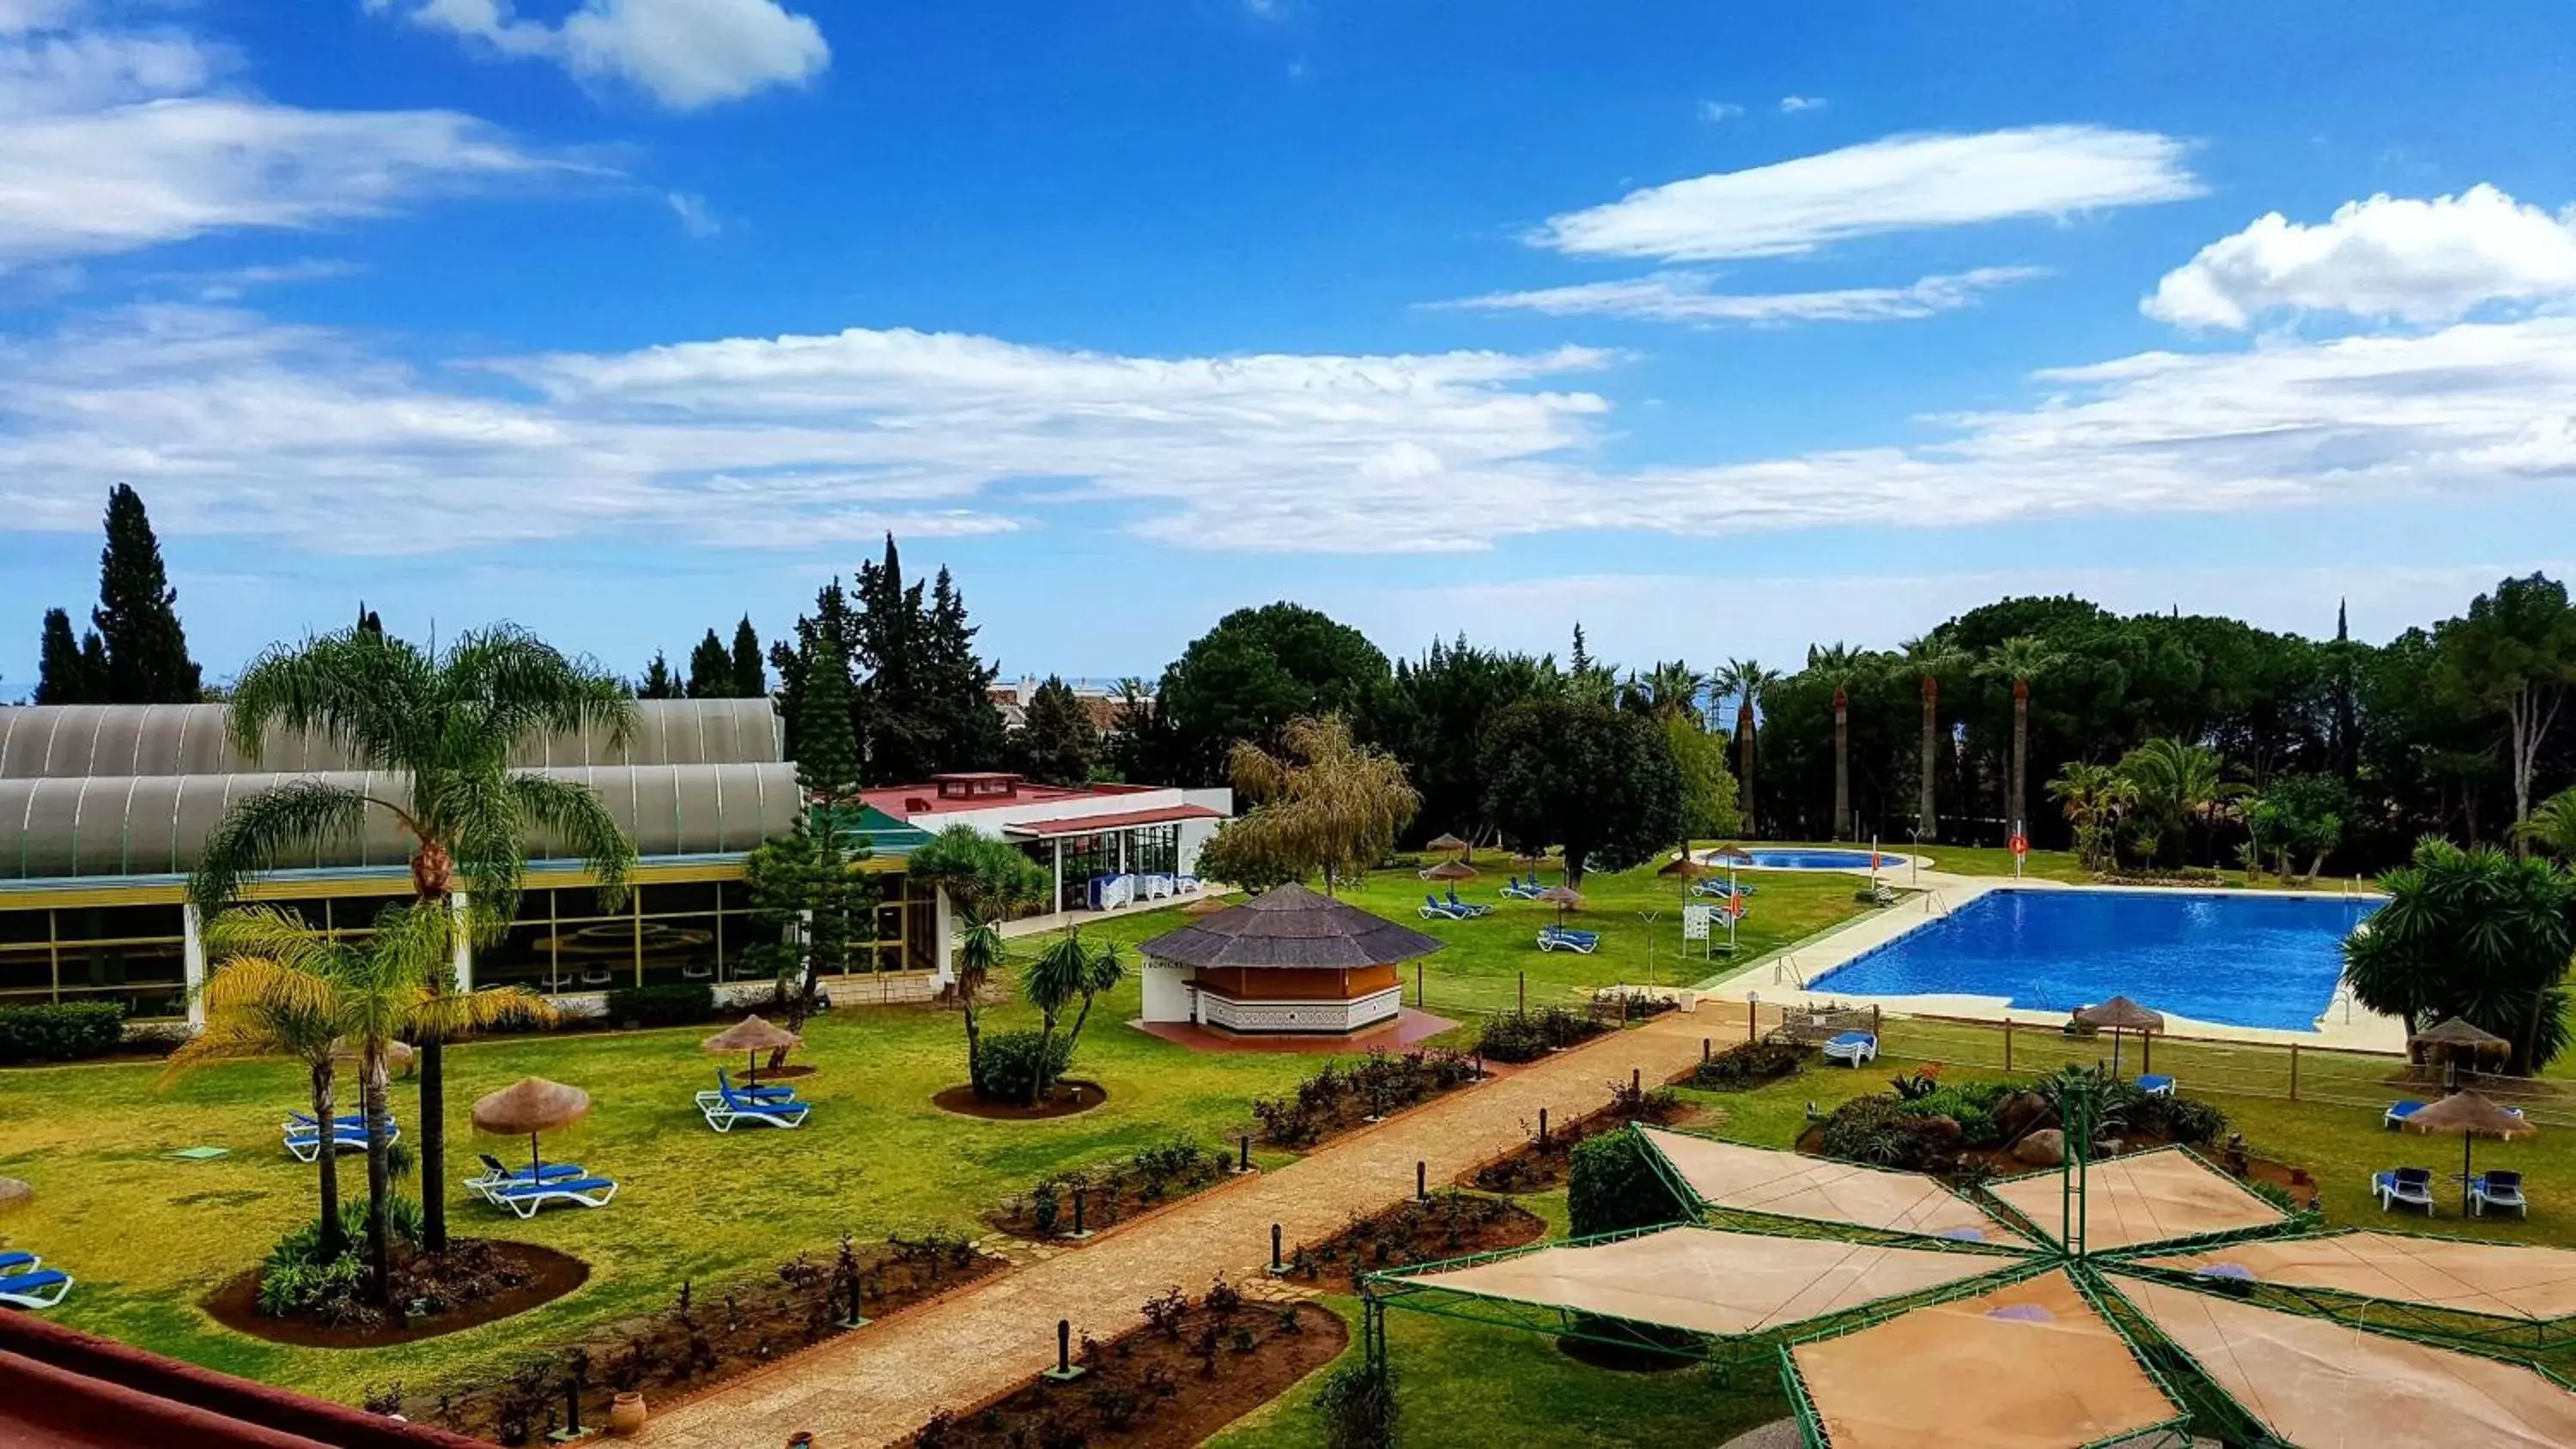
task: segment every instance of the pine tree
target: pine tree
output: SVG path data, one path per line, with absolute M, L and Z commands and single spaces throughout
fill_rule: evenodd
M 795 760 L 800 786 L 811 802 L 833 808 L 853 803 L 859 796 L 861 768 L 849 702 L 851 684 L 837 639 L 818 630 L 804 652 L 795 729 L 798 747 Z
M 2359 745 L 2355 691 L 2354 653 L 2349 634 L 2347 603 L 2339 599 L 2336 631 L 2332 648 L 2332 697 L 2334 740 L 2338 773 L 2348 786 L 2358 780 Z
M 111 492 L 105 518 L 106 542 L 101 555 L 100 605 L 91 618 L 102 639 L 107 664 L 106 687 L 107 703 L 194 703 L 202 698 L 201 670 L 190 658 L 159 548 L 142 500 L 130 486 L 120 483 Z
M 637 698 L 662 700 L 682 698 L 682 689 L 664 654 L 658 649 L 636 689 Z
M 851 656 L 866 679 L 857 693 L 857 715 L 865 777 L 877 783 L 899 783 L 922 780 L 942 767 L 936 750 L 941 732 L 924 681 L 926 663 L 922 646 L 926 625 L 922 585 L 905 586 L 897 544 L 889 532 L 881 563 L 862 563 L 856 585 L 859 649 Z
M 42 628 L 39 678 L 33 702 L 40 705 L 62 705 L 104 702 L 103 645 L 95 631 L 86 631 L 86 640 L 75 639 L 67 611 L 59 608 L 46 611 Z
M 760 639 L 746 614 L 740 621 L 734 634 L 730 654 L 733 697 L 749 699 L 764 697 L 768 692 Z
M 734 671 L 732 657 L 711 627 L 692 650 L 689 661 L 686 691 L 690 699 L 724 698 L 733 696 Z
M 818 590 L 815 614 L 797 619 L 794 645 L 783 639 L 772 643 L 769 652 L 770 665 L 778 672 L 777 710 L 784 726 L 788 758 L 803 758 L 799 720 L 804 716 L 801 702 L 807 665 L 819 640 L 828 639 L 843 662 L 844 679 L 843 698 L 850 698 L 853 692 L 847 687 L 848 663 L 855 655 L 858 627 L 840 580 L 836 577 Z M 853 712 L 852 725 L 854 733 L 858 723 Z
M 1078 784 L 1088 779 L 1098 751 L 1098 737 L 1085 706 L 1060 677 L 1051 676 L 1035 690 L 1029 702 L 1019 742 L 1022 762 L 1027 775 L 1038 781 L 1057 784 Z
M 980 659 L 973 648 L 978 630 L 969 623 L 965 604 L 949 570 L 943 566 L 934 581 L 924 637 L 930 677 L 929 708 L 942 733 L 933 755 L 939 770 L 986 769 L 999 763 L 1005 749 L 1005 726 L 990 691 L 998 669 Z

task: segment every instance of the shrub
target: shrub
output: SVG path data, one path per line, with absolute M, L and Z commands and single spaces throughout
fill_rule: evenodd
M 1325 1380 L 1315 1402 L 1318 1413 L 1324 1422 L 1327 1449 L 1389 1449 L 1396 1441 L 1398 1410 L 1395 1372 L 1391 1365 L 1360 1360 L 1335 1369 Z
M 2229 1129 L 2229 1120 L 2222 1109 L 2203 1101 L 2178 1097 L 2141 1095 L 2127 1106 L 2124 1114 L 2130 1131 L 2164 1136 L 2173 1141 L 2204 1147 L 2219 1138 Z
M 1685 1216 L 1685 1210 L 1648 1157 L 1650 1150 L 1637 1132 L 1620 1131 L 1591 1138 L 1577 1146 L 1571 1154 L 1568 1208 L 1573 1235 L 1584 1236 L 1673 1222 Z
M 683 1025 L 708 1020 L 716 1013 L 712 986 L 705 982 L 668 982 L 611 989 L 606 994 L 606 1017 L 610 1022 L 648 1027 Z
M 118 1002 L 80 1002 L 0 1007 L 0 1066 L 35 1061 L 65 1061 L 104 1055 L 115 1051 L 122 1042 L 125 1007 Z
M 2003 1097 L 2018 1089 L 2009 1081 L 1991 1081 L 1949 1086 L 1934 1086 L 1929 1092 L 1899 1100 L 1898 1115 L 1910 1118 L 1948 1117 L 1961 1127 L 1961 1145 L 1974 1149 L 2002 1146 L 2001 1133 L 1993 1113 Z
M 1476 1050 L 1484 1057 L 1507 1063 L 1522 1063 L 1535 1060 L 1548 1050 L 1547 1038 L 1536 1019 L 1525 1013 L 1514 1012 L 1488 1018 L 1481 1031 Z
M 1876 1166 L 1917 1168 L 1922 1165 L 1923 1138 L 1909 1129 L 1909 1116 L 1894 1098 L 1883 1096 L 1855 1098 L 1834 1110 L 1822 1125 L 1819 1145 L 1824 1156 Z
M 1814 1055 L 1813 1049 L 1798 1042 L 1746 1042 L 1710 1057 L 1695 1068 L 1689 1084 L 1702 1089 L 1741 1090 L 1793 1075 L 1804 1068 Z
M 1040 1052 L 1047 1039 L 1040 1031 L 989 1032 L 981 1040 L 973 1090 L 980 1099 L 1022 1103 L 1035 1102 L 1038 1093 Z M 1071 1057 L 1071 1041 L 1059 1032 L 1047 1046 L 1045 1080 L 1054 1081 L 1068 1068 Z

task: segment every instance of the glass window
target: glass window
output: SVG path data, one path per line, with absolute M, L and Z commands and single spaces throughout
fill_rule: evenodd
M 717 910 L 719 902 L 718 884 L 712 881 L 657 884 L 639 888 L 642 913 L 648 916 L 698 913 Z
M 0 946 L 50 943 L 53 913 L 44 909 L 27 909 L 11 910 L 0 907 Z
M 595 990 L 634 984 L 636 961 L 635 923 L 623 917 L 604 921 L 560 923 L 552 938 L 562 990 Z
M 144 906 L 68 908 L 57 912 L 57 937 L 64 941 L 150 940 L 163 939 L 177 943 L 184 935 L 182 908 L 176 904 Z
M 647 984 L 685 980 L 713 981 L 718 951 L 718 917 L 712 913 L 675 916 L 646 920 L 640 930 L 642 978 Z
M 53 990 L 53 957 L 50 948 L 0 949 L 0 999 L 13 1004 L 25 1004 L 30 1000 L 50 1000 Z
M 553 990 L 557 957 L 552 944 L 557 929 L 549 923 L 515 923 L 501 942 L 474 950 L 473 977 L 478 985 L 509 984 L 541 991 Z

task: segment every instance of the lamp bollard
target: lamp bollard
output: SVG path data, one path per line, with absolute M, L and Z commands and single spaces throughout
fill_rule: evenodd
M 1526 970 L 1518 972 L 1518 1005 L 1517 1010 L 1522 1014 L 1526 1014 Z
M 1270 1261 L 1265 1271 L 1271 1276 L 1276 1277 L 1284 1276 L 1287 1270 L 1283 1257 L 1283 1233 L 1281 1225 L 1275 1222 L 1271 1225 L 1270 1236 L 1271 1242 Z
M 1632 1067 L 1630 1094 L 1632 1098 L 1642 1096 L 1641 1068 Z
M 577 1349 L 568 1357 L 565 1385 L 565 1420 L 563 1428 L 548 1435 L 549 1441 L 557 1443 L 570 1443 L 589 1436 L 581 1422 L 581 1398 L 588 1366 L 588 1353 Z
M 1541 1149 L 1545 1149 L 1549 1142 L 1548 1109 L 1540 1108 L 1538 1119 L 1538 1143 Z
M 1417 1159 L 1417 1201 L 1428 1202 L 1427 1179 L 1427 1161 Z
M 1239 1138 L 1239 1155 L 1234 1171 L 1237 1176 L 1248 1173 L 1253 1170 L 1249 1158 L 1249 1134 L 1241 1134 Z
M 1710 1038 L 1703 1038 L 1702 1061 L 1707 1062 L 1712 1058 L 1712 1043 Z
M 848 1286 L 847 1311 L 838 1324 L 843 1330 L 853 1330 L 866 1326 L 870 1321 L 862 1312 L 864 1285 L 864 1273 L 852 1273 L 847 1280 Z
M 1070 1357 L 1071 1334 L 1069 1320 L 1060 1319 L 1057 1326 L 1058 1362 L 1054 1368 L 1042 1372 L 1041 1377 L 1047 1381 L 1060 1384 L 1073 1382 L 1083 1376 L 1085 1369 L 1072 1363 Z
M 1086 1188 L 1078 1185 L 1073 1192 L 1073 1229 L 1067 1236 L 1074 1241 L 1084 1241 L 1093 1235 L 1087 1228 L 1085 1221 Z

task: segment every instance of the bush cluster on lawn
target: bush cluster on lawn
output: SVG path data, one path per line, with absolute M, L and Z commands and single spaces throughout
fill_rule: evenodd
M 1623 1131 L 1597 1136 L 1578 1145 L 1572 1152 L 1568 1204 L 1571 1232 L 1579 1237 L 1675 1222 L 1687 1216 L 1685 1208 L 1650 1159 L 1651 1150 L 1636 1131 Z
M 1298 1083 L 1292 1094 L 1253 1100 L 1251 1110 L 1265 1143 L 1290 1148 L 1304 1148 L 1367 1117 L 1386 1115 L 1476 1080 L 1476 1064 L 1465 1055 L 1443 1048 L 1396 1055 L 1374 1050 L 1347 1066 L 1330 1061 Z
M 1636 986 L 1612 986 L 1597 989 L 1591 997 L 1588 1009 L 1590 1015 L 1605 1023 L 1637 1022 L 1678 1010 L 1680 1005 L 1678 993 L 1668 990 Z
M 379 1321 L 383 1314 L 369 1299 L 369 1277 L 364 1253 L 370 1214 L 365 1200 L 350 1200 L 339 1205 L 344 1251 L 327 1259 L 322 1252 L 322 1223 L 318 1217 L 299 1224 L 280 1237 L 265 1259 L 255 1303 L 260 1312 L 272 1317 L 308 1317 L 327 1325 L 361 1325 Z M 416 1199 L 398 1192 L 387 1197 L 387 1228 L 394 1241 L 403 1247 L 416 1248 L 423 1234 L 423 1209 Z
M 1035 1103 L 1041 1082 L 1058 1082 L 1071 1063 L 1073 1040 L 1059 1033 L 1050 1040 L 1045 1033 L 1035 1030 L 985 1033 L 972 1065 L 972 1086 L 979 1099 L 1017 1103 Z M 1046 1059 L 1046 1071 L 1040 1072 L 1041 1051 Z
M 1740 1043 L 1703 1061 L 1694 1068 L 1688 1085 L 1709 1090 L 1744 1090 L 1797 1074 L 1816 1058 L 1814 1047 L 1792 1041 Z
M 1093 1168 L 1068 1170 L 1041 1179 L 1025 1194 L 1008 1199 L 989 1220 L 1002 1230 L 1033 1239 L 1046 1239 L 1074 1229 L 1074 1194 L 1081 1192 L 1083 1226 L 1094 1231 L 1214 1184 L 1228 1174 L 1228 1153 L 1181 1138 L 1140 1148 L 1125 1158 Z
M 606 994 L 606 1019 L 613 1024 L 648 1028 L 691 1024 L 709 1020 L 716 1014 L 712 986 L 704 982 L 668 982 L 610 989 Z
M 80 1002 L 0 1007 L 0 1066 L 36 1061 L 66 1061 L 109 1054 L 121 1045 L 125 1010 L 121 1002 Z
M 1482 1057 L 1514 1064 L 1532 1062 L 1549 1051 L 1582 1042 L 1611 1029 L 1605 1022 L 1553 1005 L 1534 1012 L 1505 1013 L 1488 1018 L 1481 1031 L 1476 1050 Z
M 1876 1166 L 1948 1173 L 1960 1168 L 1962 1154 L 1992 1153 L 2012 1146 L 2005 1125 L 2011 1099 L 2030 1093 L 2046 1106 L 2044 1114 L 2029 1119 L 2029 1125 L 2056 1126 L 2063 1120 L 2063 1105 L 2070 1090 L 2097 1092 L 2101 1114 L 2095 1140 L 2144 1137 L 2205 1146 L 2226 1132 L 2226 1113 L 2209 1103 L 2178 1097 L 2148 1096 L 2132 1085 L 2083 1068 L 2071 1067 L 2035 1081 L 1999 1079 L 1945 1085 L 1922 1073 L 1893 1078 L 1890 1092 L 1852 1099 L 1830 1113 L 1819 1130 L 1819 1149 L 1827 1156 Z

